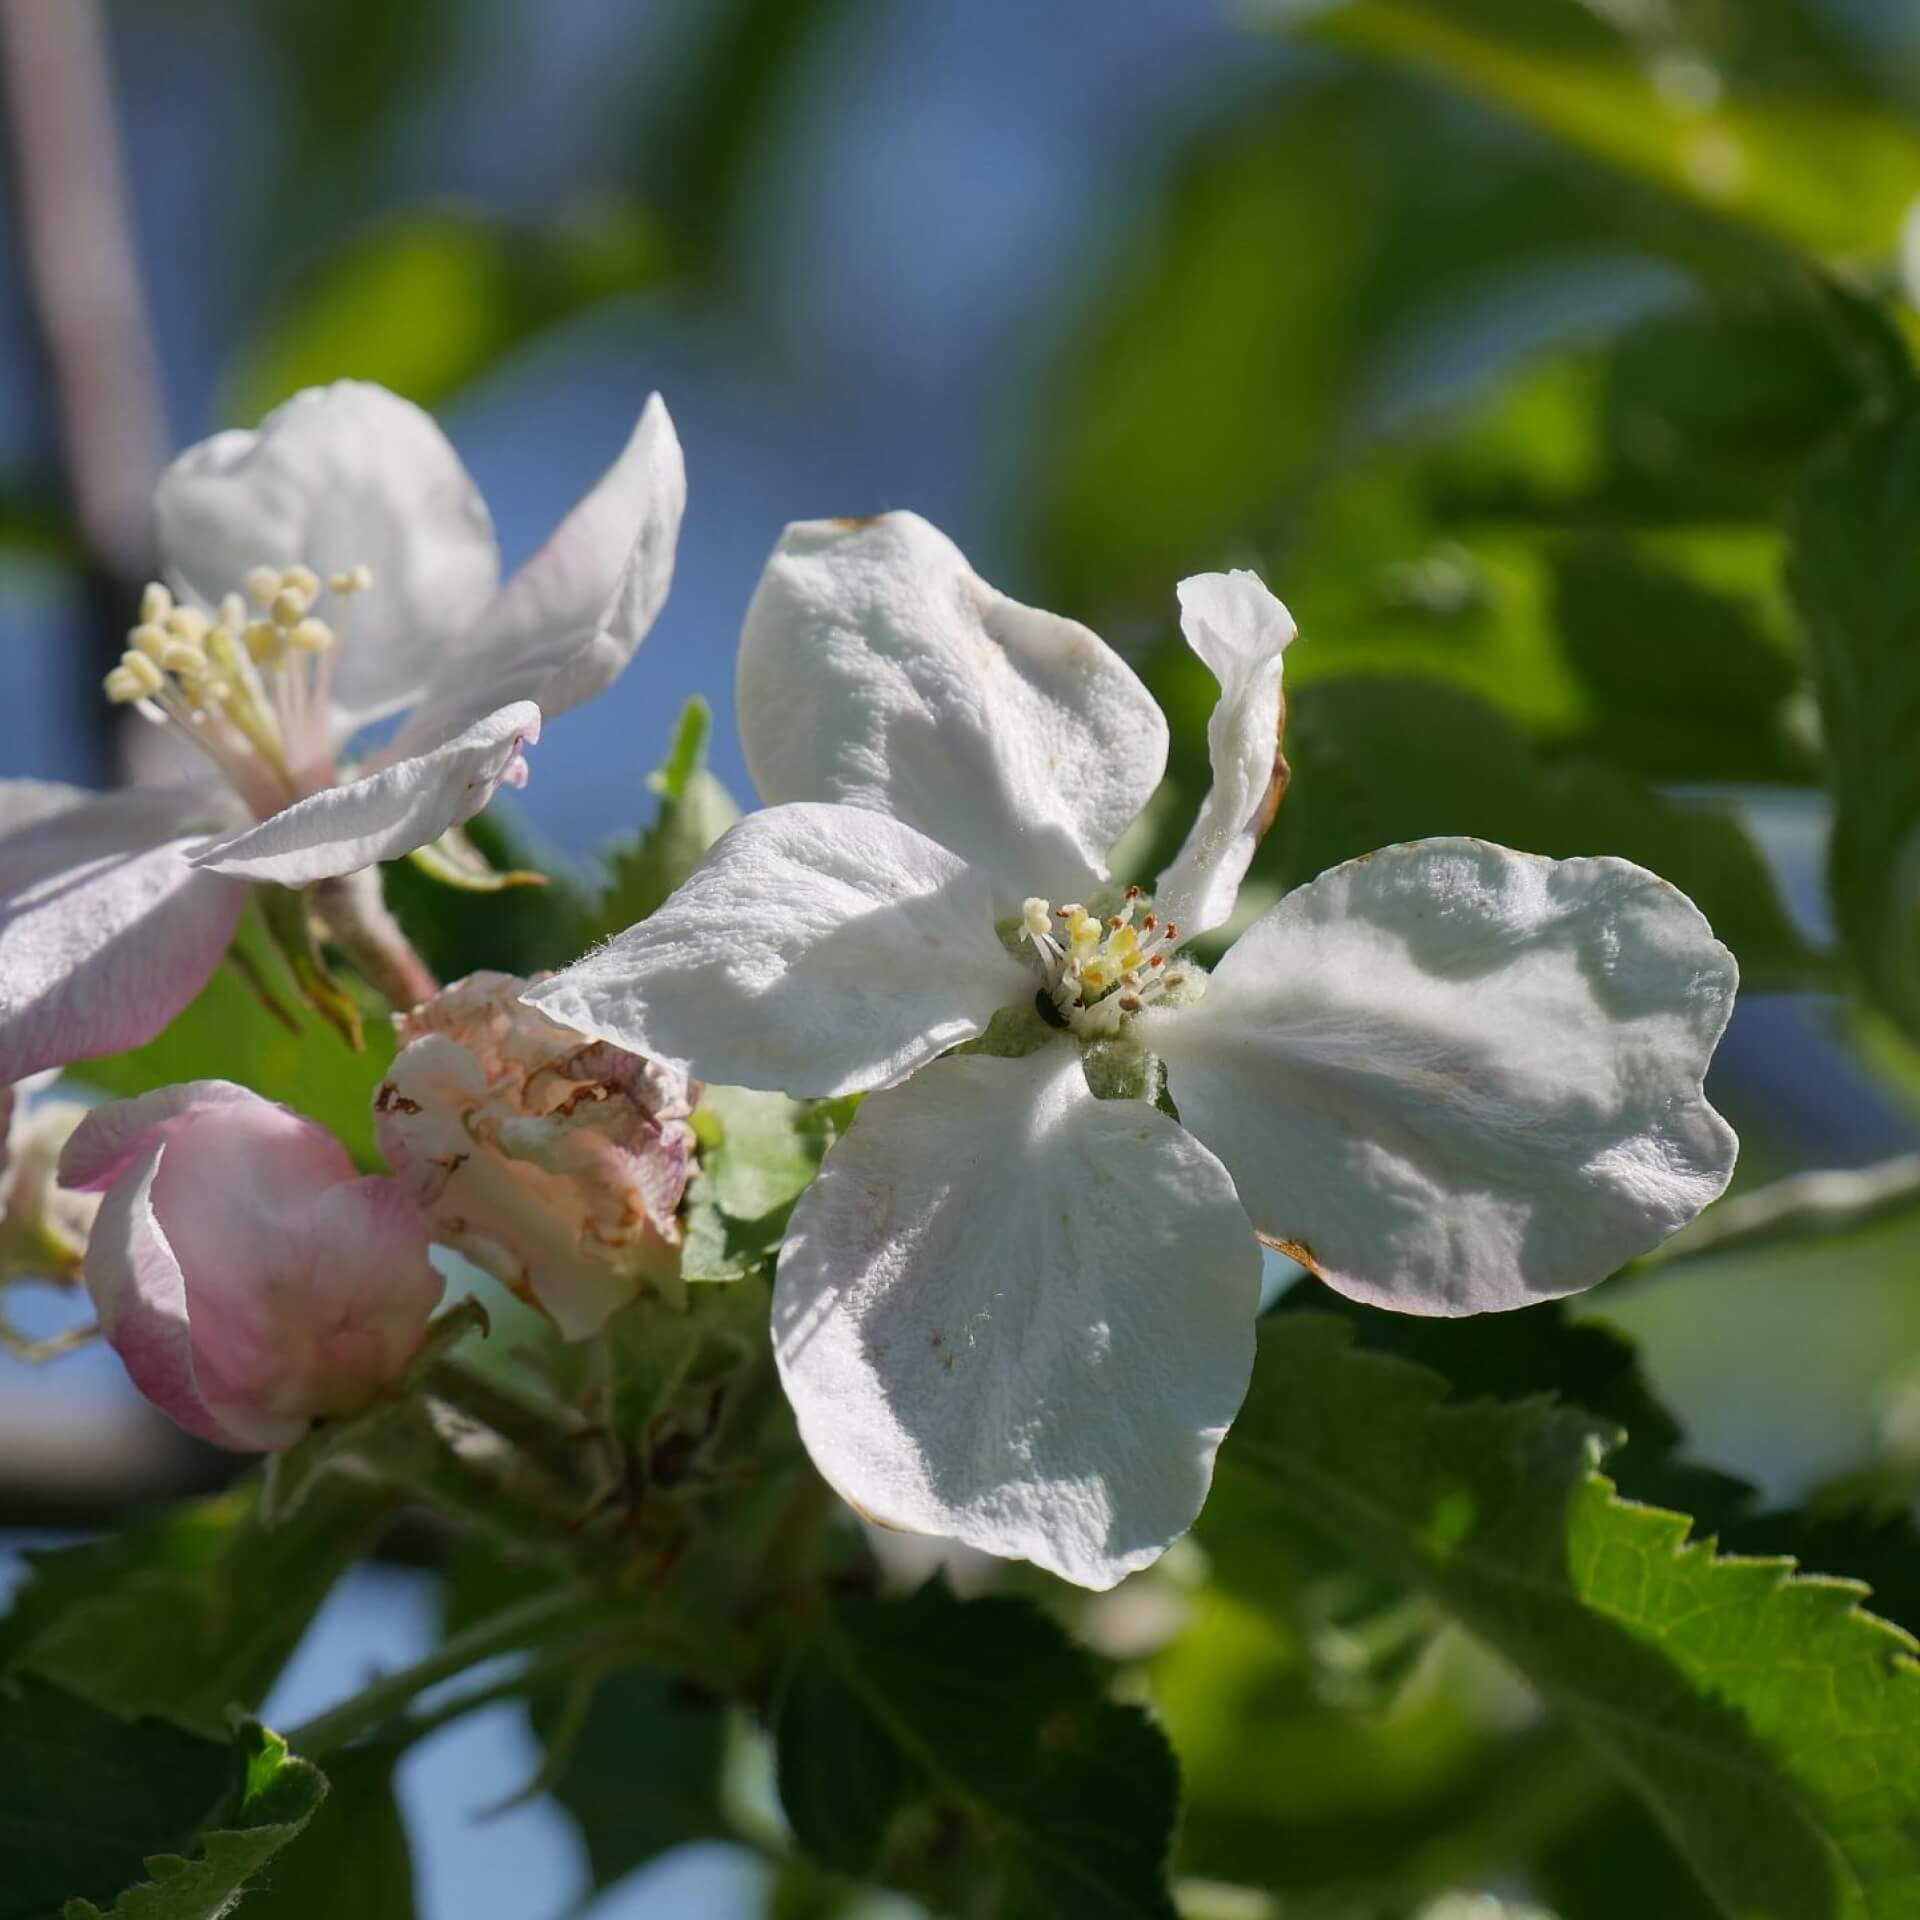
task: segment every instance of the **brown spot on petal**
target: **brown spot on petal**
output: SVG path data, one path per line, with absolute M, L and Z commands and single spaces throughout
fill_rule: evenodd
M 1304 1242 L 1280 1238 L 1257 1232 L 1257 1237 L 1268 1247 L 1295 1261 L 1323 1282 L 1327 1278 L 1311 1248 Z
M 885 516 L 878 514 L 858 517 L 837 516 L 831 520 L 831 524 L 845 532 L 854 533 L 879 524 Z
M 376 1094 L 374 1104 L 376 1111 L 383 1113 L 396 1112 L 408 1115 L 418 1114 L 421 1110 L 420 1104 L 400 1094 L 393 1082 L 387 1081 L 382 1083 Z
M 1273 823 L 1290 782 L 1290 768 L 1282 750 L 1287 716 L 1286 697 L 1282 692 L 1277 719 L 1273 763 L 1268 787 L 1256 816 L 1255 829 L 1256 840 L 1263 838 Z

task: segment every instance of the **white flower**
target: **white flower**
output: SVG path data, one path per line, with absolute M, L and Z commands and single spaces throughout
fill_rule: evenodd
M 608 686 L 645 635 L 667 593 L 686 486 L 679 447 L 662 402 L 650 398 L 620 458 L 504 588 L 487 509 L 451 446 L 427 414 L 377 386 L 347 382 L 298 394 L 252 431 L 224 432 L 182 454 L 161 478 L 154 503 L 165 581 L 148 586 L 127 649 L 104 691 L 186 743 L 209 765 L 205 783 L 98 795 L 37 782 L 0 782 L 0 1082 L 145 1042 L 193 997 L 226 951 L 251 881 L 303 886 L 406 854 L 473 816 L 501 783 L 520 784 L 542 721 Z M 366 725 L 411 708 L 395 737 L 355 766 L 343 757 Z
M 1161 780 L 1167 729 L 1137 677 L 1088 630 L 1000 596 L 924 521 L 897 515 L 789 528 L 749 609 L 739 666 L 739 723 L 766 808 L 736 825 L 661 912 L 531 993 L 545 1011 L 586 1033 L 727 1082 L 806 1095 L 871 1094 L 796 1210 L 777 1274 L 773 1328 L 780 1368 L 812 1458 L 844 1497 L 884 1525 L 949 1536 L 1101 1588 L 1154 1559 L 1195 1517 L 1251 1370 L 1262 1239 L 1293 1252 L 1343 1293 L 1407 1311 L 1447 1315 L 1513 1307 L 1587 1287 L 1688 1221 L 1726 1185 L 1737 1143 L 1702 1093 L 1703 1072 L 1731 1008 L 1736 967 L 1690 902 L 1651 874 L 1617 859 L 1551 861 L 1460 838 L 1398 846 L 1323 874 L 1253 922 L 1209 979 L 1178 951 L 1188 936 L 1224 922 L 1265 821 L 1290 617 L 1250 573 L 1183 583 L 1183 630 L 1223 686 L 1209 734 L 1216 785 L 1152 905 L 1110 878 L 1105 857 Z M 1162 1071 L 1177 1121 L 1151 1101 Z

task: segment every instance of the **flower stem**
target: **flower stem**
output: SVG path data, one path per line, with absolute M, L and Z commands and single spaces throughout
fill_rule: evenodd
M 316 883 L 310 896 L 313 910 L 329 938 L 395 1011 L 406 1012 L 433 996 L 439 984 L 386 906 L 378 867 L 371 867 Z
M 291 1731 L 287 1738 L 296 1753 L 318 1760 L 398 1715 L 423 1690 L 498 1655 L 536 1646 L 607 1619 L 609 1604 L 605 1596 L 568 1586 L 509 1609 L 450 1637 L 422 1660 L 379 1677 L 360 1692 Z

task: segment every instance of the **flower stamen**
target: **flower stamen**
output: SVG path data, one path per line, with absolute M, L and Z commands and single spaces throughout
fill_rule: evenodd
M 345 631 L 347 600 L 373 587 L 373 571 L 363 563 L 322 578 L 309 566 L 299 561 L 283 569 L 261 564 L 246 571 L 240 592 L 226 594 L 216 615 L 177 600 L 163 582 L 148 583 L 122 659 L 105 677 L 102 688 L 110 703 L 133 706 L 149 723 L 171 727 L 206 755 L 262 819 L 335 779 L 327 708 L 333 656 Z M 330 622 L 315 611 L 324 590 L 341 602 L 340 616 Z
M 1136 926 L 1135 915 L 1142 905 L 1141 888 L 1130 886 L 1119 909 L 1101 920 L 1079 903 L 1055 906 L 1036 896 L 1023 902 L 1022 931 L 1041 961 L 1048 997 L 1063 1024 L 1084 1038 L 1105 1038 L 1117 1031 L 1122 1018 L 1136 1014 L 1167 992 L 1188 985 L 1189 975 L 1164 973 L 1166 960 L 1177 948 L 1179 928 L 1147 909 Z

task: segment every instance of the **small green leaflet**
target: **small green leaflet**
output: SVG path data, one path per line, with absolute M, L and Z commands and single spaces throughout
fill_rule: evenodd
M 705 759 L 712 718 L 705 701 L 695 696 L 684 708 L 664 763 L 646 782 L 661 802 L 653 825 L 609 853 L 607 885 L 593 911 L 593 938 L 607 937 L 651 915 L 683 881 L 703 854 L 738 817 L 738 810 L 722 784 L 706 768 Z
M 326 1795 L 327 1783 L 318 1769 L 290 1754 L 283 1739 L 255 1723 L 241 1735 L 247 1773 L 239 1804 L 229 1823 L 202 1835 L 195 1856 L 155 1855 L 145 1862 L 152 1879 L 128 1889 L 106 1911 L 84 1899 L 69 1900 L 61 1912 L 66 1920 L 167 1920 L 221 1920 L 250 1879 L 300 1833 Z
M 210 1920 L 229 1911 L 239 1889 L 309 1818 L 326 1790 L 318 1770 L 290 1756 L 279 1737 L 254 1723 L 216 1742 L 152 1718 L 126 1721 L 37 1678 L 19 1675 L 0 1685 L 0 1920 L 98 1920 L 104 1910 L 123 1920 Z
M 1688 1544 L 1687 1517 L 1621 1500 L 1596 1465 L 1618 1433 L 1549 1402 L 1447 1404 L 1440 1375 L 1352 1347 L 1349 1327 L 1332 1317 L 1299 1312 L 1267 1320 L 1249 1398 L 1220 1458 L 1235 1495 L 1300 1512 L 1397 1579 L 1418 1588 L 1510 1660 L 1642 1795 L 1723 1910 L 1738 1920 L 1902 1920 L 1920 1913 L 1920 1674 L 1912 1638 L 1859 1608 L 1866 1589 L 1856 1582 L 1795 1575 L 1791 1561 L 1719 1558 L 1710 1542 Z

